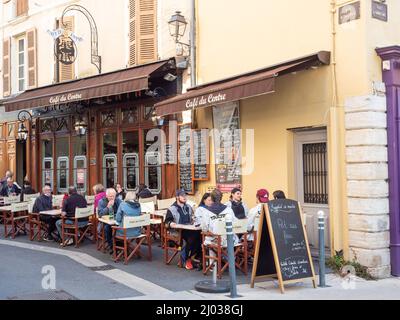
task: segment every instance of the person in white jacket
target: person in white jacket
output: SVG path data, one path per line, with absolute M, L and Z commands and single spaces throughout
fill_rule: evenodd
M 204 194 L 198 207 L 195 212 L 194 222 L 195 226 L 201 226 L 202 222 L 203 214 L 206 209 L 207 211 L 207 207 L 212 206 L 211 193 L 206 193 Z
M 263 205 L 269 202 L 269 192 L 265 189 L 261 189 L 257 191 L 256 196 L 256 201 L 257 205 L 254 207 L 250 209 L 248 216 L 248 233 L 249 233 L 248 237 L 248 241 L 254 241 L 254 236 L 253 232 L 258 230 L 258 224 L 256 227 L 255 223 L 256 219 L 260 217 L 261 210 Z
M 211 194 L 212 204 L 203 208 L 202 213 L 202 221 L 201 226 L 203 231 L 212 233 L 216 235 L 221 227 L 225 227 L 225 219 L 227 215 L 230 215 L 234 224 L 237 219 L 231 208 L 221 203 L 222 197 L 222 193 L 216 189 Z M 204 244 L 217 244 L 217 237 L 207 236 L 205 239 Z M 227 245 L 227 238 L 224 234 L 221 238 L 221 245 L 226 248 Z M 234 244 L 238 244 L 238 237 L 234 234 Z

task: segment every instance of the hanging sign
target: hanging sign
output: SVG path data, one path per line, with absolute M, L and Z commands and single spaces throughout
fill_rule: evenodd
M 282 293 L 284 293 L 284 284 L 289 283 L 302 282 L 305 280 L 311 280 L 315 289 L 316 285 L 315 274 L 307 237 L 302 219 L 300 204 L 296 200 L 283 199 L 271 201 L 264 205 L 260 215 L 258 226 L 256 249 L 251 280 L 251 286 L 253 289 L 255 280 L 259 278 L 277 277 L 279 281 L 279 285 Z
M 388 7 L 386 3 L 384 3 L 376 1 L 372 1 L 372 17 L 379 20 L 386 22 L 388 21 Z
M 342 24 L 350 22 L 354 20 L 360 19 L 361 15 L 360 14 L 360 1 L 356 1 L 358 2 L 351 3 L 343 6 L 339 8 L 339 24 Z

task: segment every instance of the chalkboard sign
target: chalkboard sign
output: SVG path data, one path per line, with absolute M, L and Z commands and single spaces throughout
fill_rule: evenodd
M 265 277 L 277 277 L 279 282 L 282 293 L 284 292 L 284 284 L 289 283 L 302 281 L 306 279 L 311 279 L 315 288 L 315 276 L 307 238 L 301 216 L 301 208 L 297 201 L 285 199 L 271 201 L 265 205 L 260 217 L 259 228 L 257 235 L 256 251 L 252 277 L 251 286 L 254 287 L 254 282 L 256 278 Z
M 189 194 L 194 194 L 193 172 L 192 161 L 192 140 L 191 125 L 190 124 L 186 125 L 180 125 L 178 132 L 178 147 L 179 145 L 178 156 L 179 159 L 178 168 L 179 188 L 185 190 Z
M 202 181 L 209 180 L 209 143 L 208 145 L 209 137 L 209 133 L 208 129 L 201 129 L 192 131 L 193 137 L 193 152 L 194 180 Z

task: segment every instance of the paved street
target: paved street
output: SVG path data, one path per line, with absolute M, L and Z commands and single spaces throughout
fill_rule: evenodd
M 179 269 L 176 265 L 166 266 L 163 262 L 162 250 L 156 244 L 153 248 L 153 262 L 142 259 L 131 262 L 126 266 L 121 263 L 114 264 L 109 255 L 98 252 L 93 244 L 87 241 L 78 249 L 71 247 L 62 250 L 56 243 L 47 243 L 29 242 L 26 237 L 21 236 L 14 240 L 5 240 L 1 236 L 0 245 L 1 266 L 0 271 L 0 299 L 49 299 L 51 295 L 66 299 L 158 299 L 162 300 L 179 299 L 204 299 L 219 300 L 230 299 L 225 295 L 212 295 L 200 293 L 193 290 L 193 286 L 197 281 L 206 279 L 201 272 Z M 276 282 L 272 281 L 257 283 L 255 289 L 250 289 L 249 285 L 250 277 L 246 277 L 238 273 L 239 282 L 238 291 L 243 299 L 387 299 L 400 299 L 400 279 L 393 278 L 385 280 L 369 282 L 358 279 L 355 282 L 355 288 L 346 290 L 342 285 L 343 280 L 334 275 L 328 275 L 327 282 L 332 287 L 323 289 L 313 289 L 310 283 L 303 283 L 287 286 L 285 295 L 280 294 Z M 42 273 L 42 267 L 53 266 L 56 273 L 56 292 L 42 288 L 42 279 L 47 275 Z

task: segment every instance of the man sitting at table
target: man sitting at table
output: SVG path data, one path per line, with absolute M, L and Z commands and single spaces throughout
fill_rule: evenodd
M 53 209 L 52 200 L 51 188 L 49 186 L 45 186 L 42 190 L 42 194 L 35 200 L 32 211 L 34 213 L 39 213 L 43 211 L 48 211 Z M 56 224 L 57 218 L 50 216 L 44 215 L 40 215 L 40 220 L 47 224 L 47 228 L 48 234 L 42 240 L 49 241 L 55 241 L 52 234 L 56 229 Z
M 7 180 L 6 184 L 3 188 L 0 195 L 4 197 L 15 196 L 20 194 L 21 192 L 21 190 L 11 177 L 10 176 Z
M 62 209 L 62 215 L 67 217 L 75 217 L 75 212 L 76 208 L 86 208 L 87 204 L 86 200 L 82 195 L 78 194 L 77 190 L 74 186 L 70 186 L 68 190 L 69 197 L 63 202 Z M 82 218 L 78 220 L 78 227 L 85 227 L 88 223 L 88 218 Z M 62 235 L 62 220 L 59 220 L 55 223 L 60 236 Z M 72 245 L 74 239 L 70 238 L 66 241 L 65 245 Z M 65 224 L 74 224 L 74 220 L 65 220 Z
M 23 189 L 22 189 L 20 197 L 22 203 L 24 200 L 24 195 L 29 195 L 36 194 L 36 192 L 32 187 L 30 182 L 26 180 L 25 180 L 23 185 Z
M 193 211 L 192 207 L 187 204 L 187 193 L 183 190 L 176 190 L 176 200 L 172 206 L 167 210 L 167 214 L 165 219 L 165 223 L 167 228 L 174 228 L 174 224 L 188 225 L 192 225 L 193 223 L 192 219 L 193 215 Z M 192 257 L 201 253 L 201 244 L 200 231 L 192 230 L 182 230 L 182 238 L 185 240 L 186 244 L 183 252 L 181 252 L 181 258 L 182 266 L 189 270 L 193 269 L 191 258 Z
M 106 216 L 111 216 L 109 215 L 115 216 L 122 201 L 118 198 L 116 198 L 116 190 L 112 188 L 106 189 L 106 197 L 100 200 L 98 207 L 98 214 L 99 218 Z M 113 252 L 112 247 L 113 247 L 112 234 L 112 230 L 111 226 L 107 224 L 104 227 L 106 240 L 110 250 L 110 254 L 114 253 Z M 100 223 L 98 232 L 100 232 L 102 226 Z

